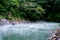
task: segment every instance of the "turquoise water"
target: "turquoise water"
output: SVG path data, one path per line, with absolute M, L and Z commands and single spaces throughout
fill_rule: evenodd
M 22 24 L 24 23 L 13 25 L 5 25 L 0 27 L 0 40 L 48 40 L 48 39 L 51 35 L 52 32 L 56 30 L 56 29 L 60 27 L 59 24 L 60 23 L 51 23 L 43 22 L 45 23 L 41 22 L 43 23 L 28 23 Z

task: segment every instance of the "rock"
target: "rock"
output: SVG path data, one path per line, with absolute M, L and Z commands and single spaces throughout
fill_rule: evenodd
M 53 36 L 48 40 L 60 40 L 60 28 L 58 29 L 54 32 L 55 33 L 51 35 Z
M 0 19 L 0 25 L 10 24 L 8 20 L 4 18 Z
M 3 25 L 11 24 L 14 25 L 16 24 L 15 21 L 8 20 L 4 18 L 0 19 L 0 26 Z
M 15 22 L 10 20 L 10 22 L 9 20 L 10 24 L 15 25 L 16 23 Z
M 11 24 L 12 25 L 23 23 L 29 23 L 29 21 L 23 21 L 25 20 L 20 21 L 8 20 L 4 18 L 0 19 L 0 26 L 3 25 Z

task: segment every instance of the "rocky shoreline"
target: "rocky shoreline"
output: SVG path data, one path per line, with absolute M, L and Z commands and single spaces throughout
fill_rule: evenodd
M 23 20 L 19 21 L 13 20 L 8 20 L 4 18 L 3 18 L 1 19 L 0 20 L 0 26 L 3 25 L 9 24 L 13 25 L 23 23 L 29 23 L 29 21 L 25 21 Z
M 5 18 L 1 18 L 0 21 L 0 27 L 1 25 L 12 24 L 13 25 L 23 23 L 36 23 L 34 21 L 22 20 L 9 20 Z M 42 21 L 36 21 L 37 23 L 40 22 L 47 22 L 44 20 L 40 20 Z

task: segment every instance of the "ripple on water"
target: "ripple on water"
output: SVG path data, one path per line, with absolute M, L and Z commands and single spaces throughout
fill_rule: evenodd
M 20 24 L 12 25 L 7 25 L 0 27 L 0 40 L 47 40 L 51 33 L 51 32 L 55 31 L 56 28 L 60 28 L 59 27 L 58 23 L 28 23 L 24 24 Z

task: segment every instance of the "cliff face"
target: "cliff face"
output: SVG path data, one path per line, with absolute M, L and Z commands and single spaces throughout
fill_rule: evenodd
M 11 20 L 21 20 L 21 19 L 25 20 L 34 21 L 38 21 L 42 20 L 51 21 L 60 22 L 60 1 L 58 0 L 0 0 L 0 18 L 5 18 Z

